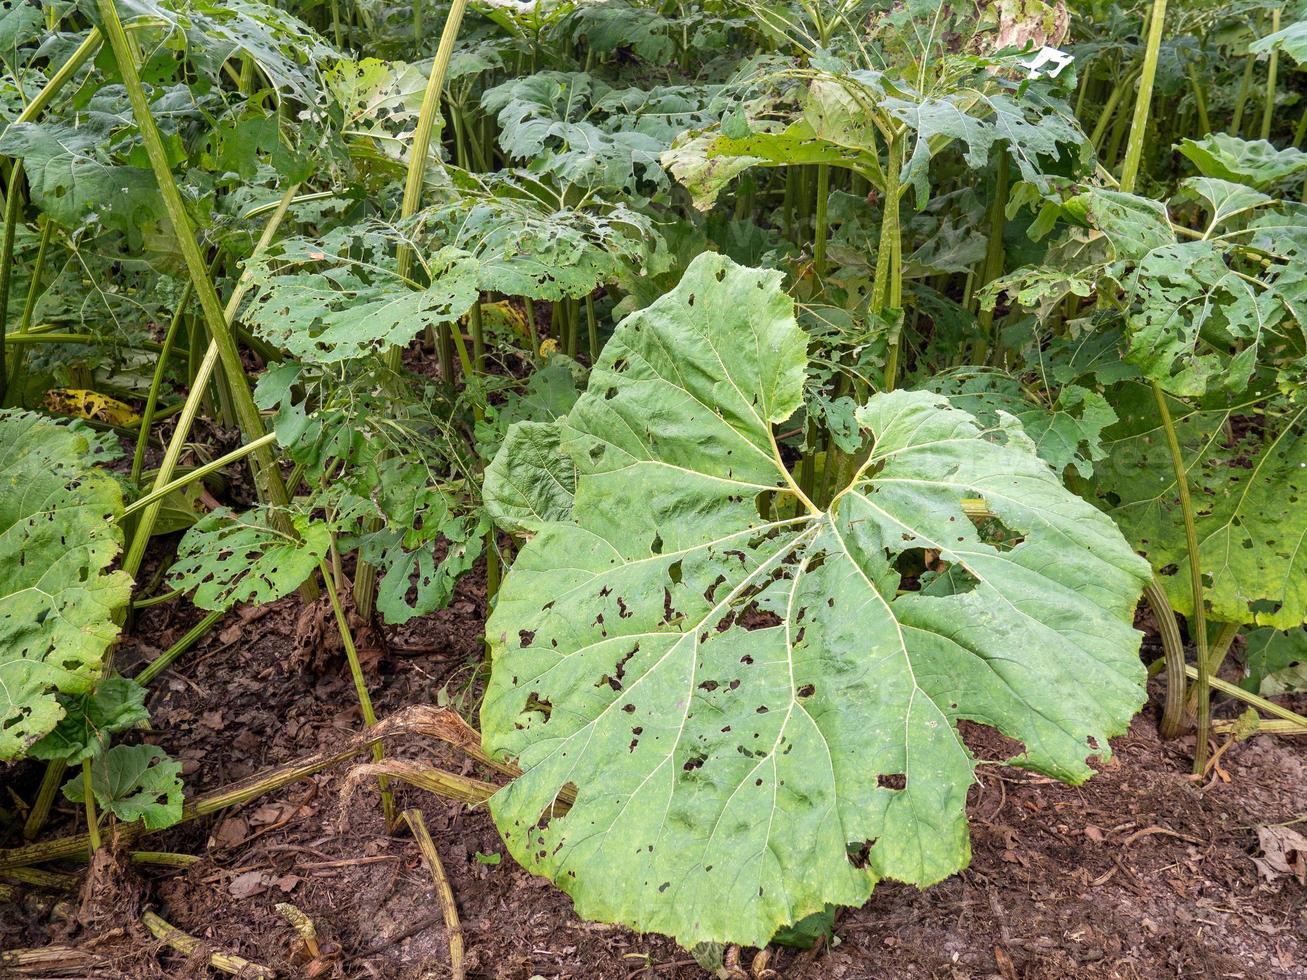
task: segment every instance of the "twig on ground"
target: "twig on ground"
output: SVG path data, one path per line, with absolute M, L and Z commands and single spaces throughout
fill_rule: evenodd
M 449 944 L 452 980 L 465 980 L 464 955 L 464 938 L 452 890 L 432 838 L 427 830 L 420 810 L 411 808 L 403 811 L 402 816 L 413 834 L 423 858 L 432 876 L 438 901 L 443 915 Z

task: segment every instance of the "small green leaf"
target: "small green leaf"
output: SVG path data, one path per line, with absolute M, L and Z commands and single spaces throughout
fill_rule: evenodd
M 296 512 L 287 515 L 294 534 L 273 526 L 268 510 L 258 509 L 239 516 L 222 507 L 203 518 L 186 532 L 178 548 L 178 558 L 168 574 L 171 587 L 187 592 L 194 590 L 193 602 L 198 608 L 219 611 L 241 603 L 264 604 L 290 594 L 312 575 L 330 547 L 331 528 Z
M 60 699 L 66 713 L 55 729 L 34 745 L 29 753 L 33 758 L 62 761 L 68 765 L 77 765 L 85 759 L 99 754 L 107 745 L 109 736 L 149 722 L 149 713 L 145 706 L 146 689 L 133 680 L 120 676 L 113 676 L 101 681 L 92 694 L 73 698 L 65 697 Z
M 142 821 L 145 827 L 152 830 L 165 828 L 179 822 L 182 816 L 183 792 L 180 763 L 170 759 L 161 748 L 151 745 L 117 745 L 96 758 L 91 764 L 91 786 L 97 804 L 124 822 Z M 84 781 L 81 773 L 77 773 L 63 785 L 63 795 L 73 803 L 84 803 Z
M 567 519 L 571 512 L 575 492 L 576 470 L 571 458 L 560 450 L 560 429 L 556 423 L 518 422 L 511 427 L 499 451 L 485 471 L 483 497 L 487 511 L 500 528 L 511 533 L 536 533 L 545 523 Z
M 926 387 L 947 396 L 953 405 L 970 413 L 986 426 L 998 426 L 1003 411 L 1020 420 L 1024 433 L 1033 441 L 1037 453 L 1059 474 L 1072 464 L 1081 477 L 1090 477 L 1095 462 L 1106 455 L 1101 440 L 1103 430 L 1117 421 L 1117 416 L 1102 395 L 1078 385 L 1066 385 L 1058 393 L 1051 407 L 1033 399 L 1018 380 L 996 370 L 962 368 L 933 377 Z

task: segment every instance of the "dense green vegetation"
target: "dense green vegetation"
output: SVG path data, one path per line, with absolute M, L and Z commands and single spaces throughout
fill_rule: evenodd
M 1165 673 L 1164 734 L 1197 730 L 1195 772 L 1205 773 L 1215 730 L 1303 732 L 1307 719 L 1268 699 L 1306 685 L 1307 619 L 1307 152 L 1307 8 L 1268 2 L 887 4 L 878 0 L 285 0 L 0 1 L 0 99 L 4 229 L 0 252 L 0 759 L 46 769 L 22 822 L 38 839 L 57 793 L 84 807 L 92 849 L 106 820 L 153 830 L 187 818 L 180 765 L 142 737 L 147 685 L 233 607 L 326 590 L 367 725 L 377 724 L 347 613 L 394 626 L 443 608 L 458 580 L 483 561 L 492 612 L 478 690 L 484 751 L 524 770 L 488 803 L 513 857 L 569 892 L 582 915 L 700 943 L 764 944 L 785 927 L 866 899 L 882 877 L 928 886 L 967 865 L 966 795 L 976 764 L 956 728 L 966 718 L 1024 743 L 1012 764 L 1078 783 L 1145 702 L 1148 674 Z M 134 678 L 114 671 L 114 641 L 138 607 L 187 601 L 206 613 L 193 630 Z M 1210 681 L 1236 652 L 1245 717 L 1213 725 Z M 55 838 L 3 856 L 10 865 L 51 860 L 87 846 Z M 1134 615 L 1142 595 L 1165 657 L 1146 664 Z

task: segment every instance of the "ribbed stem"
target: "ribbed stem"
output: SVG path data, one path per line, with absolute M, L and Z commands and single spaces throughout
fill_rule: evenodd
M 320 570 L 325 582 L 340 636 L 345 650 L 365 726 L 372 729 L 377 723 L 377 719 L 352 635 L 339 596 L 340 583 L 333 569 L 325 562 L 320 562 Z M 395 807 L 394 798 L 385 777 L 379 777 L 378 784 L 381 791 L 384 818 L 388 829 L 395 825 Z M 383 758 L 382 745 L 378 742 L 372 745 L 373 760 L 380 762 Z
M 151 112 L 148 95 L 143 87 L 127 35 L 122 26 L 113 0 L 98 0 L 103 29 L 111 47 L 131 105 L 138 130 L 157 181 L 160 195 L 203 312 L 206 324 L 232 394 L 234 412 L 245 439 L 252 442 L 265 434 L 262 418 L 254 402 L 236 342 L 199 248 L 184 202 L 173 175 L 164 143 Z M 255 454 L 256 474 L 267 499 L 283 507 L 288 501 L 272 452 L 266 447 Z
M 193 293 L 193 285 L 188 281 L 180 298 L 164 339 L 161 353 L 153 375 L 145 406 L 142 412 L 131 472 L 131 483 L 139 481 L 143 467 L 151 427 L 154 420 L 158 398 L 167 364 L 176 336 Z
M 1278 64 L 1278 48 L 1273 48 L 1269 54 L 1265 101 L 1261 126 L 1260 139 L 1269 141 L 1273 117 Z M 1272 12 L 1271 34 L 1280 30 L 1281 9 L 1277 7 Z
M 1194 772 L 1202 774 L 1206 767 L 1210 729 L 1210 693 L 1208 669 L 1209 663 L 1204 591 L 1194 509 L 1192 503 L 1184 460 L 1165 394 L 1158 385 L 1152 386 L 1166 438 L 1178 489 L 1187 545 L 1193 608 L 1191 624 L 1197 652 L 1197 739 L 1195 750 Z
M 1143 151 L 1167 3 L 1163 0 L 1153 0 L 1143 68 L 1140 78 L 1130 135 L 1121 175 L 1121 190 L 1129 192 L 1133 190 L 1139 172 Z

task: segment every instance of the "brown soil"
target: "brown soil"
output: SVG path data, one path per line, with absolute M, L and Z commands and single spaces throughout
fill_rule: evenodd
M 1078 789 L 1011 769 L 982 765 L 971 798 L 974 855 L 969 869 L 927 891 L 885 882 L 864 908 L 840 913 L 832 946 L 811 952 L 774 950 L 769 966 L 787 978 L 1291 978 L 1307 978 L 1307 889 L 1291 875 L 1260 874 L 1257 827 L 1302 819 L 1307 812 L 1307 761 L 1302 742 L 1263 736 L 1233 746 L 1222 756 L 1222 773 L 1202 787 L 1186 777 L 1189 743 L 1160 743 L 1151 709 L 1114 746 L 1116 755 L 1100 776 Z M 202 861 L 183 871 L 136 865 L 97 871 L 97 891 L 111 880 L 114 903 L 57 903 L 39 888 L 0 908 L 0 949 L 65 944 L 85 954 L 55 972 L 60 976 L 132 978 L 211 976 L 202 959 L 163 948 L 138 923 L 148 908 L 202 941 L 290 976 L 407 978 L 449 976 L 448 942 L 429 875 L 408 832 L 386 834 L 371 782 L 360 783 L 346 808 L 339 797 L 349 766 L 343 765 L 232 810 L 155 835 L 139 846 L 202 855 Z M 234 612 L 154 683 L 151 700 L 153 740 L 184 763 L 187 786 L 194 793 L 339 743 L 360 729 L 359 713 L 324 607 L 303 608 L 294 597 L 262 610 Z M 664 938 L 578 921 L 566 896 L 509 860 L 487 814 L 408 788 L 397 790 L 400 807 L 421 807 L 448 874 L 465 930 L 470 977 L 693 978 L 706 975 L 683 950 Z M 389 632 L 370 680 L 379 715 L 416 703 L 448 704 L 475 721 L 484 603 L 482 582 L 469 575 L 448 609 Z M 156 655 L 197 618 L 180 603 L 146 610 L 118 655 L 125 670 Z M 438 743 L 415 738 L 392 746 L 391 753 L 488 779 L 492 775 Z M 273 906 L 290 901 L 313 920 L 323 954 L 307 963 L 291 925 Z M 978 757 L 999 758 L 1009 750 L 1000 737 L 973 727 L 966 735 Z M 78 814 L 61 802 L 47 834 L 76 832 Z M 39 768 L 11 772 L 15 793 L 30 799 Z

